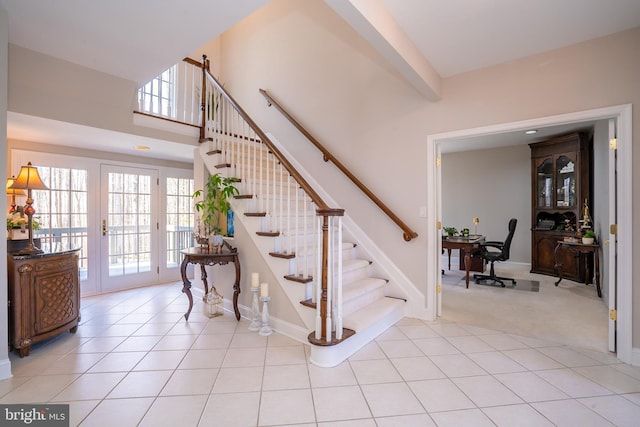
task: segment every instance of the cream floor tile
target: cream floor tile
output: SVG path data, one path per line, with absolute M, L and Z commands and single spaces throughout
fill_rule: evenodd
M 595 397 L 578 399 L 578 401 L 615 425 L 621 427 L 634 427 L 638 425 L 640 420 L 640 406 L 639 406 L 620 396 L 605 396 L 601 397 Z
M 208 324 L 204 322 L 197 322 L 190 318 L 189 322 L 183 320 L 176 323 L 167 333 L 167 335 L 199 335 L 204 329 Z
M 632 377 L 610 366 L 592 366 L 588 367 L 574 368 L 575 371 L 608 389 L 618 393 L 627 393 L 640 392 L 640 380 Z
M 281 346 L 267 347 L 266 354 L 266 359 L 265 361 L 266 365 L 285 365 L 306 364 L 307 360 L 304 345 L 297 345 L 295 346 Z
M 269 347 L 292 346 L 297 346 L 301 343 L 293 339 L 284 335 L 276 333 L 268 336 L 267 345 Z
M 153 350 L 186 350 L 190 349 L 197 337 L 197 335 L 168 335 L 161 338 L 154 347 Z
M 71 353 L 58 359 L 55 363 L 40 372 L 45 375 L 58 374 L 81 373 L 86 372 L 106 355 L 109 353 Z
M 79 425 L 94 409 L 102 400 L 85 400 L 83 401 L 75 401 L 69 402 L 69 427 L 74 427 Z
M 231 367 L 241 367 L 264 366 L 266 354 L 266 345 L 258 348 L 253 347 L 249 348 L 229 348 L 226 352 L 222 366 L 226 368 Z
M 416 415 L 410 415 L 387 417 L 382 417 L 376 418 L 376 424 L 373 424 L 379 427 L 396 427 L 400 426 L 405 427 L 436 427 L 436 425 L 430 416 L 426 414 L 418 414 Z
M 397 382 L 402 380 L 402 379 L 389 360 L 386 359 L 382 360 L 374 360 L 350 361 L 350 363 L 356 378 L 359 384 L 368 384 L 392 382 Z
M 462 354 L 455 354 L 451 355 L 446 355 L 430 356 L 430 358 L 439 369 L 449 377 L 473 376 L 486 374 L 486 371 L 484 370 L 466 355 Z
M 467 409 L 465 410 L 459 410 L 434 413 L 431 415 L 439 427 L 494 427 L 494 423 L 481 411 L 478 409 Z
M 239 368 L 221 368 L 214 384 L 213 393 L 247 392 L 260 391 L 262 386 L 263 371 L 264 367 L 241 367 Z
M 554 427 L 552 423 L 529 405 L 525 404 L 513 405 L 491 407 L 483 408 L 482 411 L 499 427 Z
M 557 370 L 538 371 L 536 374 L 565 393 L 574 398 L 600 396 L 613 394 L 613 392 L 570 369 L 555 369 Z
M 385 359 L 386 356 L 376 341 L 374 341 L 369 343 L 364 346 L 348 359 L 352 361 L 359 360 L 366 360 Z
M 197 424 L 201 427 L 222 426 L 227 427 L 239 427 L 256 426 L 258 422 L 258 413 L 260 405 L 260 392 L 251 392 L 249 393 L 213 394 L 209 396 L 206 406 L 199 424 Z
M 376 341 L 381 342 L 379 341 L 398 340 L 406 340 L 408 337 L 403 333 L 402 329 L 397 326 L 391 326 L 376 338 Z
M 233 334 L 237 331 L 238 326 L 234 318 L 234 321 L 222 321 L 221 319 L 216 318 L 206 324 L 205 328 L 202 330 L 202 334 L 208 335 L 211 334 Z
M 191 348 L 194 349 L 204 350 L 205 349 L 226 349 L 228 348 L 233 337 L 233 334 L 229 333 L 223 334 L 205 334 L 199 335 L 193 344 Z
M 96 337 L 92 338 L 73 351 L 83 353 L 106 353 L 112 351 L 126 339 L 125 337 L 121 336 L 106 336 L 104 337 Z
M 468 357 L 490 374 L 495 374 L 513 372 L 518 372 L 527 371 L 524 367 L 502 353 L 497 351 L 492 351 L 488 352 L 466 354 Z
M 117 323 L 108 327 L 108 328 L 101 332 L 101 336 L 128 337 L 143 325 L 140 323 Z M 122 320 L 118 321 L 121 322 Z
M 488 375 L 480 376 L 453 378 L 452 381 L 479 407 L 495 406 L 504 405 L 518 404 L 523 402 L 519 397 L 493 377 Z
M 640 380 L 640 366 L 634 366 L 626 364 L 620 364 L 611 365 L 612 368 L 616 369 L 616 370 L 632 377 L 636 379 Z
M 203 394 L 207 394 L 211 393 L 214 383 L 219 371 L 218 369 L 191 369 L 187 370 L 175 370 L 160 393 L 161 396 L 188 395 Z
M 534 349 L 518 349 L 516 350 L 507 350 L 503 352 L 505 354 L 521 365 L 530 370 L 540 370 L 562 368 L 565 366 Z
M 139 424 L 139 427 L 173 427 L 177 426 L 184 427 L 197 426 L 200 421 L 208 396 L 204 395 L 194 395 L 192 396 L 178 396 L 158 397 L 154 402 Z
M 0 399 L 5 395 L 13 390 L 14 390 L 23 384 L 31 379 L 30 377 L 18 377 L 14 376 L 0 381 Z
M 154 317 L 153 311 L 148 312 L 131 312 L 123 317 L 118 323 L 123 324 L 130 324 L 128 323 L 137 324 L 144 324 Z
M 78 400 L 88 400 L 105 398 L 111 391 L 124 377 L 125 373 L 119 372 L 114 373 L 88 373 L 84 374 L 77 379 L 54 397 L 50 400 L 56 402 L 62 402 Z
M 633 393 L 629 394 L 624 394 L 620 396 L 634 403 L 639 406 L 640 406 L 640 393 Z
M 291 424 L 314 423 L 316 419 L 314 412 L 314 403 L 309 389 L 302 389 L 300 390 L 289 390 L 267 391 L 262 392 L 258 421 L 260 426 L 279 426 Z
M 446 355 L 458 354 L 461 352 L 459 350 L 444 338 L 440 337 L 436 338 L 426 338 L 414 340 L 414 342 L 422 351 L 425 355 L 429 356 Z
M 488 344 L 497 350 L 512 350 L 519 349 L 528 348 L 528 346 L 522 342 L 514 338 L 507 334 L 499 334 L 487 335 L 479 336 L 480 339 Z
M 429 414 L 436 412 L 476 408 L 473 403 L 450 379 L 437 379 L 433 380 L 415 381 L 407 383 Z
M 147 323 L 141 326 L 132 336 L 164 336 L 174 325 L 174 323 L 168 323 L 154 322 L 152 320 Z
M 344 421 L 328 422 L 323 422 L 315 424 L 301 424 L 296 427 L 356 427 L 377 427 L 376 421 L 372 418 L 368 418 L 366 419 L 348 420 Z
M 236 333 L 233 338 L 229 346 L 229 347 L 234 349 L 243 348 L 262 348 L 266 347 L 268 341 L 268 337 L 259 335 L 258 333 Z
M 150 351 L 156 344 L 161 338 L 160 336 L 130 336 L 117 346 L 113 351 L 118 352 L 127 352 L 131 351 L 135 352 L 146 351 Z
M 408 325 L 398 325 L 399 329 L 410 339 L 431 338 L 435 338 L 440 337 L 433 329 L 426 325 L 422 324 L 410 324 Z
M 31 378 L 26 381 L 3 396 L 0 400 L 1 403 L 30 403 L 47 402 L 75 381 L 80 376 L 77 374 L 62 374 L 58 375 L 50 375 Z
M 122 353 L 112 352 L 103 357 L 88 370 L 88 372 L 127 372 L 134 368 L 139 361 L 148 353 L 144 352 L 120 352 Z
M 162 371 L 151 371 L 131 372 L 126 375 L 122 380 L 108 395 L 109 399 L 127 398 L 144 397 L 153 397 L 158 396 L 173 373 L 169 369 Z
M 170 351 L 157 351 L 149 352 L 136 366 L 134 370 L 138 371 L 147 370 L 164 370 L 175 369 L 180 363 L 186 354 L 186 350 L 174 350 Z
M 295 364 L 293 365 L 285 365 L 265 366 L 264 373 L 262 390 L 276 390 L 295 389 L 310 388 L 310 382 L 307 364 Z
M 316 417 L 319 422 L 346 420 L 372 417 L 369 407 L 360 387 L 354 386 L 346 386 L 342 387 L 333 387 L 314 389 L 312 390 L 315 409 Z
M 446 340 L 455 347 L 461 352 L 466 354 L 492 351 L 495 349 L 477 336 L 460 336 L 456 337 L 450 337 Z
M 352 369 L 350 362 L 346 361 L 335 367 L 328 369 L 319 367 L 309 364 L 308 366 L 310 382 L 313 388 L 343 386 L 356 385 L 357 381 Z
M 122 427 L 136 427 L 144 415 L 151 406 L 155 398 L 137 398 L 135 399 L 110 399 L 102 400 L 88 416 L 81 422 L 80 427 L 111 427 L 115 426 Z
M 362 385 L 362 391 L 374 417 L 382 417 L 413 414 L 421 414 L 426 412 L 411 390 L 404 381 L 397 383 Z
M 227 351 L 223 349 L 197 350 L 191 349 L 186 354 L 177 369 L 194 369 L 217 368 L 221 367 Z
M 559 427 L 608 427 L 613 425 L 604 418 L 575 400 L 561 400 L 559 401 L 540 402 L 531 404 L 534 408 L 548 419 L 555 425 Z
M 532 372 L 522 372 L 518 373 L 511 373 L 495 375 L 495 378 L 515 393 L 526 402 L 532 402 L 554 400 L 568 399 L 569 396 L 540 377 Z
M 378 344 L 388 358 L 419 356 L 423 355 L 423 353 L 411 340 L 405 339 L 404 340 L 386 341 L 378 341 Z
M 537 350 L 567 367 L 572 367 L 591 366 L 599 364 L 596 360 L 574 350 L 570 347 L 563 346 L 561 347 L 546 347 L 540 348 Z
M 461 326 L 455 323 L 440 322 L 431 324 L 430 326 L 436 333 L 442 337 L 446 337 L 465 336 L 470 335 L 468 331 Z
M 411 381 L 431 379 L 444 378 L 446 377 L 442 371 L 426 356 L 420 356 L 416 357 L 407 357 L 395 358 L 389 359 L 405 381 Z

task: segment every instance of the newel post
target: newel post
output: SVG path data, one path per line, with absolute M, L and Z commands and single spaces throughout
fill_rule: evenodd
M 206 72 L 209 69 L 207 57 L 204 53 L 202 56 L 202 70 L 201 93 L 201 122 L 199 139 L 202 143 L 205 138 L 205 129 L 207 125 L 206 118 L 207 120 L 206 107 L 206 85 L 207 81 Z

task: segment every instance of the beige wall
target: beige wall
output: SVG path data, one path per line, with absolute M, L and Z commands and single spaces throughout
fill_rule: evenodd
M 487 236 L 487 240 L 504 240 L 508 232 L 508 223 L 511 218 L 516 218 L 518 222 L 512 243 L 510 257 L 510 262 L 530 263 L 531 245 L 530 234 L 531 213 L 530 150 L 527 144 L 517 146 L 452 153 L 442 155 L 441 175 L 442 179 L 442 218 L 443 226 L 455 226 L 458 230 L 467 227 L 473 234 L 474 230 L 473 217 L 479 217 L 478 233 Z
M 431 134 L 543 117 L 623 104 L 640 102 L 640 28 L 569 47 L 445 79 L 443 83 L 442 100 L 435 103 L 426 101 L 398 76 L 378 54 L 321 1 L 274 0 L 222 36 L 222 79 L 243 107 L 266 130 L 272 133 L 316 176 L 320 176 L 337 201 L 376 241 L 420 289 L 426 289 L 427 274 L 425 267 L 428 250 L 424 237 L 434 227 L 418 216 L 419 207 L 427 204 L 426 137 Z M 258 92 L 259 88 L 267 89 L 368 186 L 421 236 L 408 244 L 403 241 L 399 230 L 335 171 L 273 108 L 269 109 Z M 638 171 L 634 171 L 634 212 L 640 203 Z M 635 116 L 632 127 L 637 135 L 640 131 L 640 119 Z M 635 289 L 634 307 L 640 307 L 640 289 Z M 634 238 L 634 253 L 640 253 L 640 239 Z M 635 331 L 634 346 L 640 346 L 640 331 Z M 640 323 L 640 313 L 635 309 L 634 324 Z M 640 150 L 634 150 L 635 164 L 640 158 Z M 635 230 L 634 237 L 640 236 L 640 230 Z M 640 274 L 636 267 L 634 277 Z
M 0 6 L 0 113 L 0 152 L 6 152 L 7 105 L 8 71 L 7 67 L 8 51 L 8 17 L 6 11 Z M 0 347 L 0 379 L 11 377 L 10 363 L 8 356 L 8 348 L 5 344 Z M 0 319 L 8 319 L 7 302 L 8 298 L 7 291 L 7 286 L 0 287 Z M 7 277 L 6 245 L 0 245 L 0 273 L 1 277 Z M 0 328 L 0 343 L 8 343 L 8 328 Z M 6 162 L 0 162 L 0 176 L 4 177 L 7 176 Z M 7 212 L 7 199 L 5 196 L 0 202 L 0 211 Z

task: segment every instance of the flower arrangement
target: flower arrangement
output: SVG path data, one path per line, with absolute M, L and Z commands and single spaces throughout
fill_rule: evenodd
M 23 215 L 18 211 L 11 213 L 7 214 L 6 222 L 7 230 L 18 229 L 25 229 L 27 225 L 27 217 Z M 38 230 L 40 228 L 40 224 L 36 218 L 32 218 L 32 226 L 34 230 Z

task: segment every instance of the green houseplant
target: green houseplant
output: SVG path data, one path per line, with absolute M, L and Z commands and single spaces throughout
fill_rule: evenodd
M 457 228 L 455 227 L 443 227 L 444 232 L 449 236 L 455 236 L 458 232 Z
M 219 174 L 215 174 L 210 176 L 205 185 L 205 189 L 200 189 L 195 191 L 192 196 L 195 199 L 199 199 L 194 205 L 197 212 L 201 213 L 201 219 L 205 228 L 203 237 L 207 237 L 211 234 L 223 234 L 220 228 L 221 218 L 226 217 L 227 212 L 231 207 L 230 198 L 240 193 L 235 186 L 237 179 L 223 176 Z
M 596 235 L 594 231 L 592 230 L 589 230 L 585 231 L 582 237 L 582 240 L 583 244 L 593 244 L 595 240 Z

